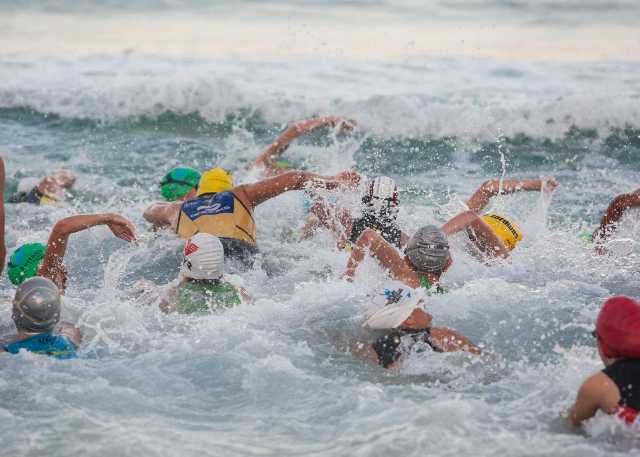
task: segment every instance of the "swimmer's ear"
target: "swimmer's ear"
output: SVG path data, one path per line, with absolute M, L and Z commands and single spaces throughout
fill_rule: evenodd
M 443 270 L 443 273 L 447 271 L 451 266 L 453 263 L 452 258 L 450 255 L 445 266 Z

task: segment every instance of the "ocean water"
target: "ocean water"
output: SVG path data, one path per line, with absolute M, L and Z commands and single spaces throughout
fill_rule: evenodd
M 292 455 L 581 456 L 640 455 L 636 434 L 606 417 L 596 417 L 582 434 L 569 430 L 561 417 L 585 377 L 601 368 L 590 333 L 601 302 L 613 293 L 640 296 L 640 245 L 636 242 L 625 256 L 596 256 L 576 235 L 596 226 L 611 197 L 640 187 L 640 64 L 637 1 L 437 1 L 261 2 L 145 1 L 129 2 L 0 2 L 0 79 L 0 149 L 7 165 L 7 195 L 21 179 L 65 166 L 79 176 L 66 208 L 7 205 L 7 251 L 25 242 L 45 240 L 55 220 L 74 213 L 117 212 L 137 223 L 140 243 L 128 246 L 100 227 L 72 236 L 66 259 L 70 276 L 62 317 L 78 323 L 85 336 L 79 360 L 61 362 L 27 354 L 0 358 L 0 446 L 5 456 L 237 456 Z M 206 317 L 163 315 L 152 302 L 132 292 L 141 277 L 161 286 L 176 278 L 182 243 L 169 234 L 152 234 L 142 217 L 143 208 L 160 197 L 157 182 L 174 165 L 228 167 L 241 183 L 256 179 L 244 167 L 292 121 L 325 113 L 356 119 L 360 127 L 350 136 L 324 129 L 296 142 L 284 156 L 297 165 L 326 175 L 351 167 L 368 177 L 386 173 L 401 187 L 400 224 L 409 234 L 426 223 L 444 223 L 484 180 L 501 176 L 556 177 L 561 184 L 552 196 L 535 193 L 497 198 L 492 206 L 515 219 L 526 235 L 508 263 L 483 266 L 465 252 L 463 240 L 453 239 L 454 265 L 443 281 L 450 293 L 430 299 L 428 307 L 437 325 L 455 327 L 487 350 L 483 357 L 427 353 L 412 358 L 395 373 L 355 359 L 344 347 L 368 336 L 360 327 L 369 298 L 387 279 L 374 262 L 366 261 L 353 284 L 339 279 L 347 260 L 327 233 L 301 243 L 294 238 L 304 219 L 300 193 L 291 192 L 257 207 L 260 258 L 244 280 L 256 303 Z M 502 34 L 502 43 L 457 44 L 447 31 L 465 36 L 494 27 Z M 0 332 L 11 333 L 10 302 L 14 289 L 5 276 L 1 279 Z M 187 45 L 199 34 L 208 38 L 241 23 L 247 39 Z M 630 214 L 619 237 L 640 240 L 637 214 Z M 443 43 L 438 52 L 426 37 L 431 29 Z M 542 41 L 518 44 L 519 30 L 527 37 L 539 35 Z M 139 23 L 135 31 L 119 27 Z

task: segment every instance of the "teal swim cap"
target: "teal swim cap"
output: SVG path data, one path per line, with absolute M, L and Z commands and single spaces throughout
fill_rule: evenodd
M 7 273 L 10 280 L 14 285 L 19 285 L 27 279 L 36 276 L 40 265 L 45 255 L 46 247 L 43 243 L 28 243 L 19 247 L 11 256 L 8 264 Z
M 173 169 L 163 177 L 160 183 L 162 196 L 169 201 L 174 201 L 185 196 L 191 191 L 197 188 L 201 177 L 201 173 L 192 168 L 184 167 L 179 167 Z

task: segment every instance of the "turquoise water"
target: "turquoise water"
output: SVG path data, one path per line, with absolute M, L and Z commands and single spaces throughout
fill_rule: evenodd
M 25 241 L 44 241 L 54 221 L 77 212 L 118 212 L 135 222 L 141 235 L 140 244 L 127 246 L 101 227 L 72 236 L 67 259 L 70 276 L 63 317 L 78 323 L 84 334 L 83 357 L 66 363 L 25 354 L 0 359 L 0 417 L 4 420 L 0 438 L 5 455 L 168 456 L 302 455 L 573 456 L 639 455 L 634 435 L 599 416 L 588 428 L 586 436 L 569 431 L 558 415 L 572 403 L 581 380 L 601 367 L 590 334 L 601 301 L 612 294 L 640 295 L 640 249 L 624 257 L 594 256 L 576 235 L 596 226 L 611 197 L 640 187 L 640 64 L 634 61 L 554 62 L 511 61 L 454 57 L 358 62 L 337 57 L 273 60 L 162 56 L 125 52 L 115 55 L 37 57 L 31 54 L 0 54 L 0 148 L 7 164 L 7 187 L 10 193 L 22 176 L 39 176 L 56 167 L 72 168 L 79 179 L 66 209 L 7 205 L 7 243 L 9 251 Z M 528 177 L 555 175 L 561 184 L 551 199 L 537 193 L 496 199 L 494 207 L 516 219 L 526 236 L 509 263 L 486 267 L 465 254 L 463 240 L 453 240 L 455 264 L 446 277 L 447 295 L 432 298 L 429 307 L 437 324 L 456 327 L 491 353 L 475 360 L 460 354 L 424 354 L 411 359 L 400 372 L 388 372 L 355 359 L 341 348 L 366 334 L 360 329 L 368 297 L 385 282 L 384 272 L 368 261 L 352 285 L 339 279 L 347 260 L 327 234 L 299 244 L 290 235 L 304 220 L 300 194 L 293 192 L 259 206 L 257 216 L 261 258 L 244 279 L 257 303 L 206 317 L 167 316 L 130 290 L 140 277 L 162 286 L 176 277 L 182 244 L 169 234 L 153 235 L 142 218 L 144 207 L 159 198 L 157 180 L 178 163 L 202 169 L 218 164 L 233 170 L 240 183 L 255 179 L 243 169 L 291 120 L 324 114 L 340 114 L 359 121 L 359 129 L 349 137 L 322 130 L 292 145 L 286 159 L 311 170 L 327 174 L 351 167 L 368 176 L 387 173 L 401 186 L 400 224 L 408 233 L 427 223 L 444 223 L 484 180 L 502 175 Z M 493 9 L 510 21 L 552 17 L 581 22 L 605 8 L 601 2 L 438 2 L 433 4 L 374 2 L 361 7 L 408 16 L 432 11 L 444 17 L 457 9 L 470 21 L 484 20 Z M 153 8 L 147 4 L 109 2 L 106 6 L 32 2 L 17 9 L 87 10 L 91 14 L 127 7 L 141 12 Z M 631 22 L 638 3 L 618 1 L 602 11 L 602 22 Z M 14 289 L 3 276 L 0 331 L 12 332 L 9 301 Z M 204 11 L 234 9 L 228 4 L 164 2 L 160 8 Z M 320 3 L 255 3 L 256 8 L 320 9 Z M 637 214 L 630 215 L 620 235 L 638 238 Z M 2 9 L 18 8 L 4 1 Z

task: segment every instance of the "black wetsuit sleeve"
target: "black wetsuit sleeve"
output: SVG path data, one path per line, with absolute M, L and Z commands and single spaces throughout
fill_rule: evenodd
M 401 355 L 399 348 L 401 342 L 400 335 L 396 332 L 382 336 L 373 343 L 373 348 L 378 356 L 378 363 L 385 368 L 387 368 L 399 359 Z

